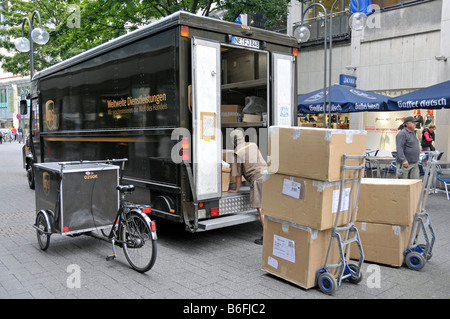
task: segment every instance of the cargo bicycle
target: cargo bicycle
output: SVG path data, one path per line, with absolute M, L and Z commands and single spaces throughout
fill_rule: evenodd
M 51 235 L 55 233 L 70 236 L 85 234 L 112 243 L 112 253 L 105 259 L 109 261 L 115 259 L 116 255 L 115 245 L 122 247 L 126 258 L 131 267 L 137 271 L 142 273 L 151 269 L 156 261 L 157 251 L 157 245 L 156 224 L 146 215 L 151 211 L 151 207 L 134 204 L 125 200 L 126 194 L 130 194 L 135 189 L 133 185 L 122 185 L 118 183 L 117 166 L 111 163 L 121 162 L 120 179 L 121 183 L 124 166 L 127 159 L 117 160 L 64 162 L 54 163 L 36 164 L 36 205 L 37 211 L 36 220 L 33 226 L 36 230 L 38 243 L 41 249 L 46 251 L 49 247 Z M 81 186 L 71 181 L 80 179 L 88 181 L 93 180 L 99 183 L 97 188 L 82 187 L 76 191 L 74 189 Z M 120 199 L 118 204 L 116 196 L 111 196 L 111 190 L 119 193 Z M 111 215 L 111 206 L 116 208 L 116 215 Z M 90 202 L 85 195 L 90 192 Z M 86 210 L 86 202 L 92 206 Z M 100 230 L 102 235 L 97 234 L 94 230 Z M 52 194 L 51 189 L 55 189 Z M 104 207 L 99 207 L 102 203 Z

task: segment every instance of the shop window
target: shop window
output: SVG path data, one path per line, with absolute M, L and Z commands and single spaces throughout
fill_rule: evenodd
M 6 89 L 0 89 L 0 108 L 6 108 L 7 106 L 7 94 Z

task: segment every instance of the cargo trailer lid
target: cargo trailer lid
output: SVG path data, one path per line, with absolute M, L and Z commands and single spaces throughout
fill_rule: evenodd
M 35 167 L 43 170 L 56 172 L 57 173 L 61 172 L 61 168 L 63 171 L 63 173 L 69 173 L 78 172 L 91 171 L 114 170 L 118 170 L 119 168 L 118 166 L 109 164 L 99 163 L 74 164 L 69 165 L 61 164 L 58 162 L 50 162 L 44 163 L 34 164 Z

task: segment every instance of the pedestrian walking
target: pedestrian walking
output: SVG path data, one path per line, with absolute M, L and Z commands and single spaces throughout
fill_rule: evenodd
M 12 125 L 11 132 L 11 140 L 12 140 L 16 141 L 17 135 L 17 129 L 13 126 Z
M 20 136 L 19 143 L 24 141 L 23 136 L 23 130 L 21 126 L 19 126 L 18 130 L 19 138 Z
M 422 151 L 434 151 L 435 149 L 433 145 L 435 140 L 435 135 L 436 125 L 432 124 L 431 124 L 423 130 L 422 135 L 421 143 Z
M 419 141 L 416 136 L 415 131 L 417 120 L 411 116 L 409 116 L 404 119 L 404 128 L 400 130 L 396 137 L 396 148 L 397 152 L 396 159 L 397 168 L 396 173 L 396 177 L 400 179 L 420 179 L 420 174 L 418 165 L 420 154 L 420 148 Z

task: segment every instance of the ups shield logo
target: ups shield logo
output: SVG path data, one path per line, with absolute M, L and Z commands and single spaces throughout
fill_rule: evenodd
M 54 101 L 50 100 L 45 103 L 45 111 L 44 109 L 45 115 L 45 122 L 48 130 L 50 131 L 55 129 L 56 127 L 55 118 L 55 114 Z
M 43 190 L 45 195 L 48 196 L 50 193 L 50 174 L 48 172 L 44 172 L 43 175 Z

